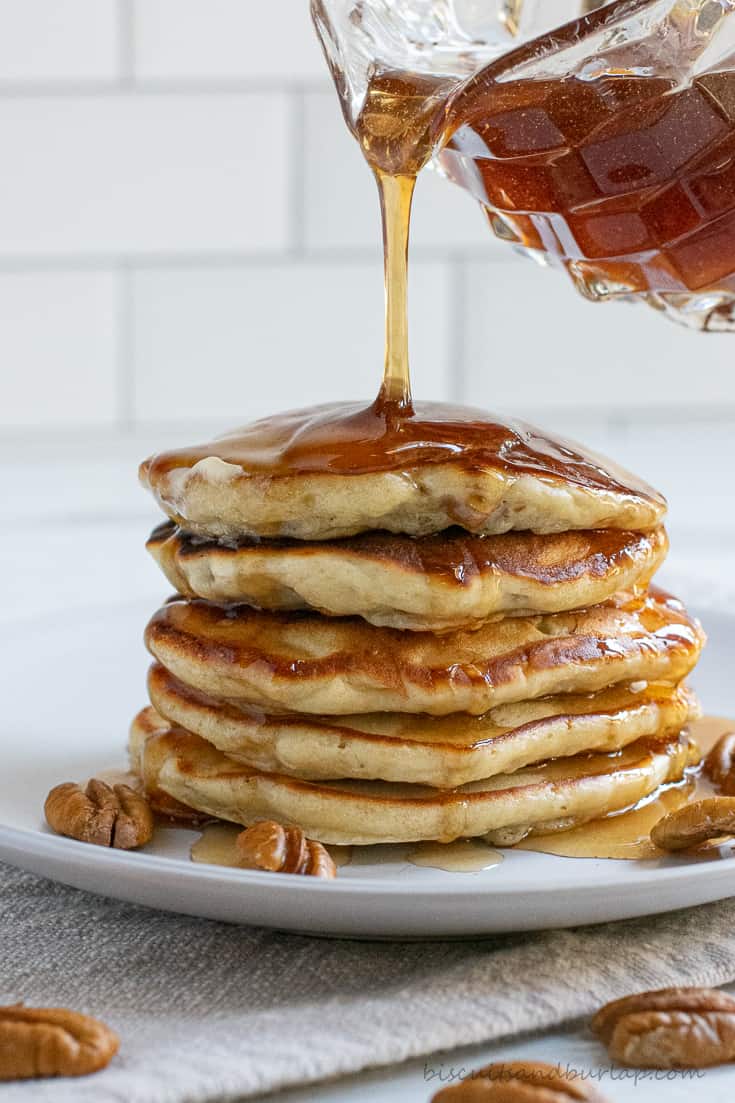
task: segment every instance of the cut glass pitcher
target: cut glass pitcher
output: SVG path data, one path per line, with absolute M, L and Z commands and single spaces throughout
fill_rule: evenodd
M 345 119 L 370 161 L 389 173 L 416 172 L 428 161 L 482 203 L 494 233 L 536 259 L 565 269 L 584 296 L 596 300 L 624 297 L 645 301 L 678 321 L 700 329 L 735 330 L 735 0 L 403 0 L 312 0 L 312 13 L 337 88 Z M 412 95 L 412 156 L 400 105 Z

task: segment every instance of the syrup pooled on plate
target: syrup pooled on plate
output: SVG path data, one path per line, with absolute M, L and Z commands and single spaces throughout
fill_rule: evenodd
M 451 843 L 427 842 L 418 845 L 407 854 L 406 860 L 413 865 L 437 869 L 447 872 L 457 873 L 480 872 L 497 866 L 505 860 L 501 852 L 478 839 L 461 839 Z
M 517 844 L 519 849 L 541 852 L 564 857 L 641 860 L 666 857 L 666 853 L 655 846 L 650 839 L 650 832 L 655 823 L 665 815 L 689 803 L 716 795 L 716 790 L 711 781 L 702 773 L 701 766 L 688 772 L 683 781 L 667 787 L 655 797 L 641 803 L 639 807 L 587 823 L 567 831 L 546 835 L 532 836 Z M 724 718 L 705 716 L 687 726 L 692 738 L 704 757 L 721 736 L 735 729 L 735 722 Z
M 191 846 L 190 855 L 192 861 L 196 863 L 216 865 L 231 868 L 245 869 L 237 851 L 236 840 L 245 828 L 241 825 L 220 821 L 214 821 L 204 826 L 201 835 Z M 347 847 L 329 845 L 327 849 L 334 863 L 338 867 L 349 864 L 351 857 L 351 848 Z
M 236 841 L 243 828 L 239 825 L 217 821 L 205 825 L 200 836 L 191 846 L 190 855 L 192 862 L 215 865 L 233 868 L 242 868 L 236 846 Z
M 360 865 L 375 865 L 404 860 L 414 865 L 461 873 L 482 871 L 499 865 L 503 860 L 502 853 L 480 840 L 459 839 L 452 843 L 421 843 L 407 850 L 405 844 L 386 845 L 375 847 L 357 847 L 329 845 L 326 848 L 337 868 L 354 863 Z M 241 825 L 217 821 L 204 826 L 201 836 L 193 843 L 190 853 L 191 860 L 200 863 L 243 869 L 236 847 L 236 839 L 243 829 Z

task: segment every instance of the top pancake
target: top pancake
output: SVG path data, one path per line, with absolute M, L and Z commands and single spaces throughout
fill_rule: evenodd
M 580 446 L 544 434 L 522 422 L 505 420 L 465 407 L 425 403 L 399 416 L 376 403 L 368 408 L 346 403 L 304 409 L 258 421 L 208 444 L 161 453 L 142 463 L 139 475 L 168 516 L 188 532 L 212 537 L 253 538 L 289 537 L 323 541 L 377 529 L 417 536 L 435 533 L 456 525 L 476 534 L 498 534 L 514 530 L 553 533 L 579 529 L 616 528 L 644 531 L 659 525 L 667 507 L 663 498 L 639 479 Z

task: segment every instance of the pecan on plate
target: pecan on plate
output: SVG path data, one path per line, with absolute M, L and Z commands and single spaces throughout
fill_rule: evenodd
M 44 806 L 47 823 L 57 833 L 84 842 L 120 849 L 134 849 L 145 845 L 152 837 L 154 826 L 153 814 L 147 799 L 125 784 L 117 784 L 112 787 L 97 779 L 91 779 L 84 790 L 76 783 L 62 783 L 50 791 Z
M 702 1068 L 735 1060 L 735 998 L 715 989 L 693 987 L 664 989 L 626 997 L 607 1004 L 593 1018 L 591 1025 L 593 1032 L 605 1043 L 612 1058 L 622 1064 L 642 1068 L 674 1069 L 679 1068 Z
M 8 1007 L 0 1007 L 0 1081 L 59 1076 L 69 1077 L 87 1075 L 105 1067 L 118 1050 L 119 1041 L 116 1035 L 103 1023 L 93 1018 L 67 1009 L 55 1008 L 31 1008 L 17 1005 Z
M 716 838 L 735 835 L 735 797 L 715 796 L 687 804 L 667 814 L 655 824 L 650 833 L 651 841 L 659 848 L 673 851 L 686 849 Z
M 274 821 L 261 821 L 242 831 L 235 841 L 240 863 L 243 867 L 265 871 L 307 875 L 325 878 L 335 878 L 336 867 L 326 848 L 320 843 L 308 839 L 299 828 L 283 826 Z

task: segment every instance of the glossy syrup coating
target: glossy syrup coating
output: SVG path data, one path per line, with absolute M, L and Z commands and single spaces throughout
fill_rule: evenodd
M 511 475 L 528 474 L 598 490 L 637 495 L 660 504 L 664 499 L 644 481 L 579 446 L 513 418 L 503 418 L 471 407 L 439 402 L 419 402 L 403 410 L 379 398 L 373 403 L 332 403 L 290 411 L 255 421 L 206 444 L 156 454 L 141 465 L 141 476 L 149 482 L 174 469 L 190 468 L 212 456 L 242 469 L 242 474 L 275 478 L 309 474 L 348 475 L 408 471 L 421 465 L 448 464 L 468 470 L 492 469 Z
M 172 599 L 153 616 L 146 631 L 146 644 L 156 659 L 185 684 L 217 698 L 230 698 L 273 711 L 336 715 L 377 712 L 430 713 L 435 716 L 464 711 L 478 715 L 498 705 L 560 693 L 581 693 L 632 680 L 679 682 L 695 666 L 705 640 L 702 629 L 677 600 L 653 588 L 648 595 L 631 601 L 624 595 L 603 605 L 573 613 L 510 618 L 475 629 L 440 634 L 373 627 L 358 618 L 326 618 L 314 613 L 263 613 L 241 605 L 218 606 L 201 600 Z
M 473 408 L 440 403 L 397 404 L 380 398 L 373 403 L 332 403 L 263 418 L 212 442 L 156 454 L 141 465 L 140 476 L 168 516 L 186 531 L 199 536 L 230 539 L 288 537 L 304 540 L 332 540 L 375 529 L 421 537 L 455 526 L 483 535 L 523 530 L 542 533 L 611 528 L 647 531 L 659 525 L 666 511 L 666 501 L 642 480 L 582 447 L 512 419 L 504 419 Z

